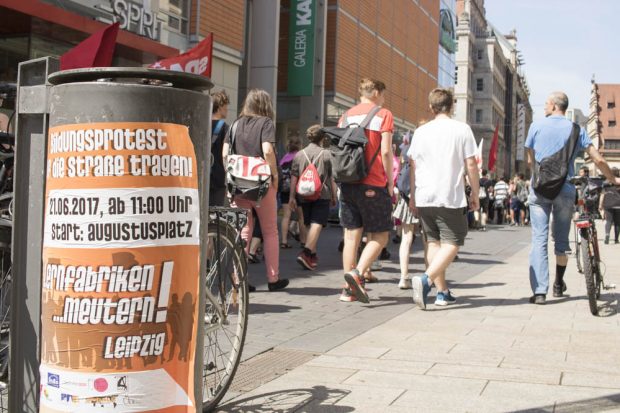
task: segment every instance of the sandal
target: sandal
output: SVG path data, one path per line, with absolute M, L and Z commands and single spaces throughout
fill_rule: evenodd
M 292 248 L 289 244 L 285 243 L 281 243 L 280 246 L 281 249 L 288 249 Z
M 367 270 L 364 274 L 364 278 L 367 284 L 368 283 L 376 283 L 379 281 L 377 277 L 374 276 L 370 270 Z
M 258 256 L 254 254 L 248 253 L 248 261 L 253 264 L 261 262 Z

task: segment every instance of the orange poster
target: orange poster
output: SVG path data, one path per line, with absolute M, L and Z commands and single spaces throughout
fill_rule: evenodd
M 199 278 L 199 201 L 196 157 L 187 127 L 175 124 L 130 122 L 74 124 L 49 128 L 42 282 L 41 378 L 40 412 L 195 412 L 193 367 L 195 357 Z

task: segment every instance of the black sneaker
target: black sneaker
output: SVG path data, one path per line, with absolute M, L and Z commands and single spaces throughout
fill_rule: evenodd
M 536 294 L 532 296 L 531 296 L 529 300 L 529 302 L 533 304 L 542 305 L 546 304 L 546 296 L 543 294 Z
M 248 291 L 251 293 L 256 291 L 256 287 L 250 284 L 248 286 Z
M 282 279 L 282 278 L 277 281 L 268 283 L 268 288 L 270 292 L 271 292 L 283 289 L 289 284 L 289 280 L 287 279 Z
M 385 248 L 383 248 L 380 254 L 379 259 L 382 260 L 389 260 L 391 256 L 390 252 Z
M 604 242 L 604 244 L 609 244 L 609 237 L 605 237 Z
M 562 297 L 564 292 L 567 290 L 566 282 L 562 281 L 562 284 L 554 283 L 553 288 L 553 296 L 556 297 Z

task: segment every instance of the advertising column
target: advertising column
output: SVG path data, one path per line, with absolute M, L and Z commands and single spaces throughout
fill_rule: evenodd
M 194 412 L 194 365 L 199 282 L 199 207 L 197 165 L 194 149 L 186 126 L 176 124 L 127 122 L 75 124 L 52 127 L 49 131 L 42 283 L 41 383 L 40 412 Z

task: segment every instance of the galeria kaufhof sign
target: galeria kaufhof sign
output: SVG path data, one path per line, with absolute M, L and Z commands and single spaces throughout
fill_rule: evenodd
M 316 10 L 316 0 L 291 0 L 290 13 L 289 47 L 288 52 L 288 92 L 289 96 L 309 96 L 313 95 L 314 75 L 315 22 Z

